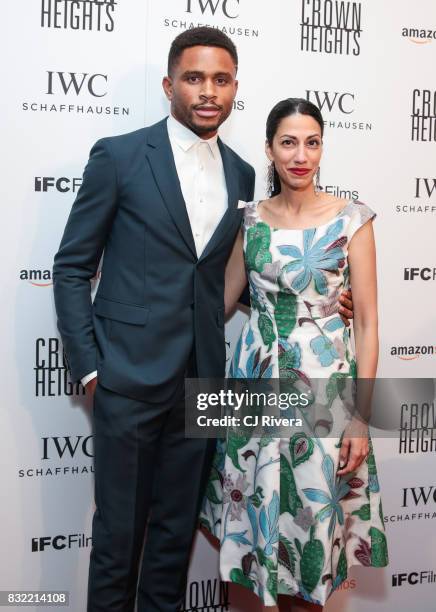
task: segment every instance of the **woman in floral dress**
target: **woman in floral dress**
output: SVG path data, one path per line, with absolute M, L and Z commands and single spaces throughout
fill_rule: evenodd
M 347 201 L 322 193 L 318 185 L 324 123 L 318 108 L 304 99 L 287 99 L 275 105 L 268 118 L 266 152 L 271 163 L 271 198 L 245 204 L 244 223 L 226 269 L 226 311 L 230 313 L 248 278 L 252 308 L 236 347 L 230 370 L 230 378 L 252 379 L 271 378 L 311 385 L 317 379 L 326 379 L 324 414 L 333 414 L 341 381 L 357 378 L 375 378 L 378 358 L 377 305 L 375 251 L 372 221 L 376 214 L 362 202 Z M 220 540 L 220 571 L 223 579 L 243 585 L 259 596 L 266 607 L 277 605 L 278 594 L 291 596 L 291 611 L 321 610 L 330 594 L 344 581 L 352 564 L 379 567 L 387 565 L 387 550 L 377 470 L 367 427 L 361 425 L 356 436 L 345 425 L 340 434 L 320 438 L 300 431 L 285 439 L 265 434 L 258 438 L 229 431 L 226 439 L 219 442 L 201 514 L 201 524 Z M 351 283 L 353 291 L 355 353 L 348 332 L 338 313 L 338 296 Z

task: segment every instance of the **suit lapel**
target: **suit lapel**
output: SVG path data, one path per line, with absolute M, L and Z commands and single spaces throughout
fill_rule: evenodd
M 222 142 L 219 138 L 218 143 L 222 159 L 225 178 L 228 196 L 228 206 L 226 211 L 215 230 L 200 257 L 201 260 L 208 256 L 213 250 L 217 248 L 228 232 L 231 228 L 238 210 L 237 205 L 239 198 L 239 183 L 237 174 L 229 152 L 226 146 Z
M 195 245 L 188 215 L 180 184 L 168 135 L 166 123 L 166 119 L 154 125 L 150 130 L 147 141 L 146 153 L 153 175 L 166 207 L 184 241 L 194 256 L 197 257 Z

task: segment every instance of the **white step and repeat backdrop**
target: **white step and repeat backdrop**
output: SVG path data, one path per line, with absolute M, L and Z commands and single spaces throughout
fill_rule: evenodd
M 436 122 L 436 6 L 433 0 L 360 0 L 101 0 L 10 0 L 3 5 L 2 52 L 2 165 L 4 175 L 1 186 L 3 208 L 2 259 L 6 280 L 2 294 L 1 350 L 2 394 L 0 458 L 2 474 L 0 589 L 69 589 L 71 611 L 85 611 L 87 571 L 93 506 L 92 441 L 89 409 L 82 388 L 70 384 L 54 319 L 51 264 L 92 144 L 100 137 L 127 132 L 160 119 L 168 110 L 161 88 L 170 41 L 183 30 L 203 23 L 220 28 L 234 38 L 240 54 L 239 90 L 232 116 L 222 130 L 223 138 L 257 169 L 257 196 L 264 195 L 266 162 L 263 150 L 265 117 L 274 103 L 285 97 L 304 96 L 321 106 L 327 123 L 321 181 L 328 192 L 365 201 L 379 213 L 376 223 L 380 297 L 380 376 L 396 378 L 434 377 L 436 358 L 435 316 Z M 340 612 L 434 612 L 436 589 L 436 507 L 435 446 L 400 445 L 398 439 L 375 439 L 391 560 L 387 570 L 358 568 L 331 599 L 326 610 Z M 243 590 L 229 588 L 218 581 L 216 551 L 199 535 L 191 566 L 185 610 L 258 610 L 258 600 Z M 239 313 L 228 325 L 229 355 L 244 318 Z M 433 407 L 430 427 L 436 426 Z

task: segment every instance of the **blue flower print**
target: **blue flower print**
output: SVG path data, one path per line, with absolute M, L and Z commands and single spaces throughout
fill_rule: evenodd
M 303 253 L 296 245 L 283 245 L 279 247 L 280 254 L 296 258 L 282 268 L 282 273 L 302 270 L 292 281 L 291 286 L 298 293 L 304 291 L 313 278 L 316 291 L 323 296 L 328 294 L 328 286 L 325 271 L 335 272 L 344 265 L 345 255 L 342 248 L 347 242 L 346 237 L 338 238 L 343 226 L 343 220 L 340 219 L 327 228 L 326 234 L 312 245 L 316 229 L 308 229 L 303 231 Z
M 326 337 L 321 335 L 314 338 L 310 341 L 310 345 L 313 352 L 317 355 L 320 362 L 323 367 L 328 367 L 332 365 L 335 359 L 339 359 L 339 354 L 336 349 L 332 341 Z

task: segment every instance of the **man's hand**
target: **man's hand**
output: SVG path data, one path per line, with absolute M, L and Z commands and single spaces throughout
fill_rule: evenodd
M 352 295 L 351 290 L 347 290 L 342 292 L 339 298 L 340 305 L 339 312 L 342 320 L 346 327 L 350 326 L 350 321 L 353 317 L 353 308 Z
M 98 380 L 96 376 L 95 378 L 91 379 L 86 385 L 85 390 L 86 388 L 86 394 L 88 395 L 92 398 L 94 395 Z

